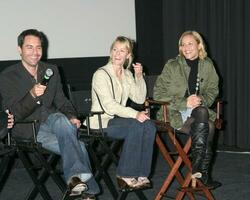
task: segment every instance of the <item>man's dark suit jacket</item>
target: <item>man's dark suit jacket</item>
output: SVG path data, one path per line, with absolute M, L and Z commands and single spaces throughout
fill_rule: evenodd
M 47 88 L 45 92 L 41 97 L 33 98 L 30 92 L 36 81 L 24 67 L 21 62 L 6 68 L 0 75 L 0 93 L 2 97 L 2 102 L 4 110 L 8 109 L 15 116 L 15 121 L 24 120 L 37 120 L 41 122 L 45 121 L 51 113 L 60 112 L 65 114 L 69 119 L 76 116 L 75 111 L 71 103 L 65 96 L 63 92 L 62 87 L 60 76 L 57 67 L 43 62 L 39 62 L 38 67 L 37 78 L 37 82 L 41 82 L 42 79 L 47 68 L 51 68 L 54 73 L 48 83 Z M 30 124 L 15 124 L 12 130 L 12 135 L 15 137 L 22 137 L 26 138 L 32 136 L 32 128 Z

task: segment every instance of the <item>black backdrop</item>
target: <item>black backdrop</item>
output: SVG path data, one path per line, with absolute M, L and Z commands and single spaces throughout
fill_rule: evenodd
M 178 40 L 182 32 L 186 30 L 195 30 L 201 33 L 205 39 L 210 57 L 213 59 L 221 80 L 221 96 L 227 103 L 224 109 L 224 117 L 227 121 L 226 128 L 222 136 L 222 143 L 226 145 L 250 149 L 250 94 L 249 90 L 250 69 L 248 62 L 250 47 L 250 0 L 159 0 L 155 1 L 147 0 L 136 0 L 136 16 L 138 49 L 138 59 L 147 66 L 148 70 L 154 74 L 159 74 L 164 64 L 168 59 L 177 55 L 177 46 Z

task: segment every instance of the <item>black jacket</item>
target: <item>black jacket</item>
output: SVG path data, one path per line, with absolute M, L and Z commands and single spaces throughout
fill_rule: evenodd
M 19 63 L 11 66 L 4 70 L 0 75 L 0 93 L 2 97 L 3 110 L 9 109 L 12 114 L 14 114 L 15 120 L 16 122 L 20 120 L 39 120 L 39 122 L 45 121 L 51 113 L 60 112 L 65 114 L 69 119 L 76 116 L 75 111 L 71 103 L 65 96 L 63 92 L 62 87 L 60 76 L 58 70 L 56 66 L 41 62 L 39 62 L 37 76 L 38 82 L 42 82 L 41 81 L 47 68 L 51 68 L 55 74 L 51 78 L 47 86 L 45 93 L 41 97 L 37 98 L 33 98 L 29 92 L 33 86 L 36 82 L 35 80 L 24 67 L 20 61 Z M 12 130 L 12 135 L 19 137 L 25 136 L 25 137 L 33 135 L 32 134 L 31 124 L 15 124 Z

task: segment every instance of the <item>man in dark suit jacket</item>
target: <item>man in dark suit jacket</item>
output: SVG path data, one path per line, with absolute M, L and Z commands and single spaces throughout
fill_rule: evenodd
M 63 167 L 65 179 L 69 185 L 73 195 L 82 193 L 86 191 L 93 196 L 99 192 L 99 188 L 92 175 L 87 151 L 83 143 L 79 142 L 77 138 L 77 130 L 80 126 L 80 121 L 76 118 L 76 114 L 72 105 L 64 95 L 59 74 L 57 67 L 40 61 L 42 56 L 43 42 L 44 37 L 41 32 L 34 29 L 29 29 L 22 32 L 18 37 L 18 49 L 21 56 L 21 62 L 9 67 L 2 72 L 0 76 L 0 92 L 2 96 L 4 109 L 9 109 L 14 116 L 16 121 L 21 120 L 39 120 L 39 127 L 37 137 L 37 141 L 42 143 L 43 147 L 61 155 L 63 160 Z M 16 124 L 12 130 L 12 134 L 17 138 L 29 137 L 30 133 L 31 129 L 30 125 Z M 50 79 L 46 84 L 42 84 L 46 70 L 50 69 L 54 72 Z M 28 132 L 29 135 L 23 135 Z

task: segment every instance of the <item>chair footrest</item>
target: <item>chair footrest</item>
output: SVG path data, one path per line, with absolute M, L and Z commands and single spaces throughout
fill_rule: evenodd
M 78 133 L 79 138 L 90 137 L 94 137 L 98 138 L 103 137 L 102 132 L 99 131 L 101 130 L 95 130 L 91 129 L 89 133 L 86 128 L 79 128 Z
M 205 189 L 209 189 L 208 190 L 212 189 L 212 188 L 205 186 L 200 186 L 196 187 L 182 187 L 177 189 L 184 192 L 196 192 L 201 191 Z

